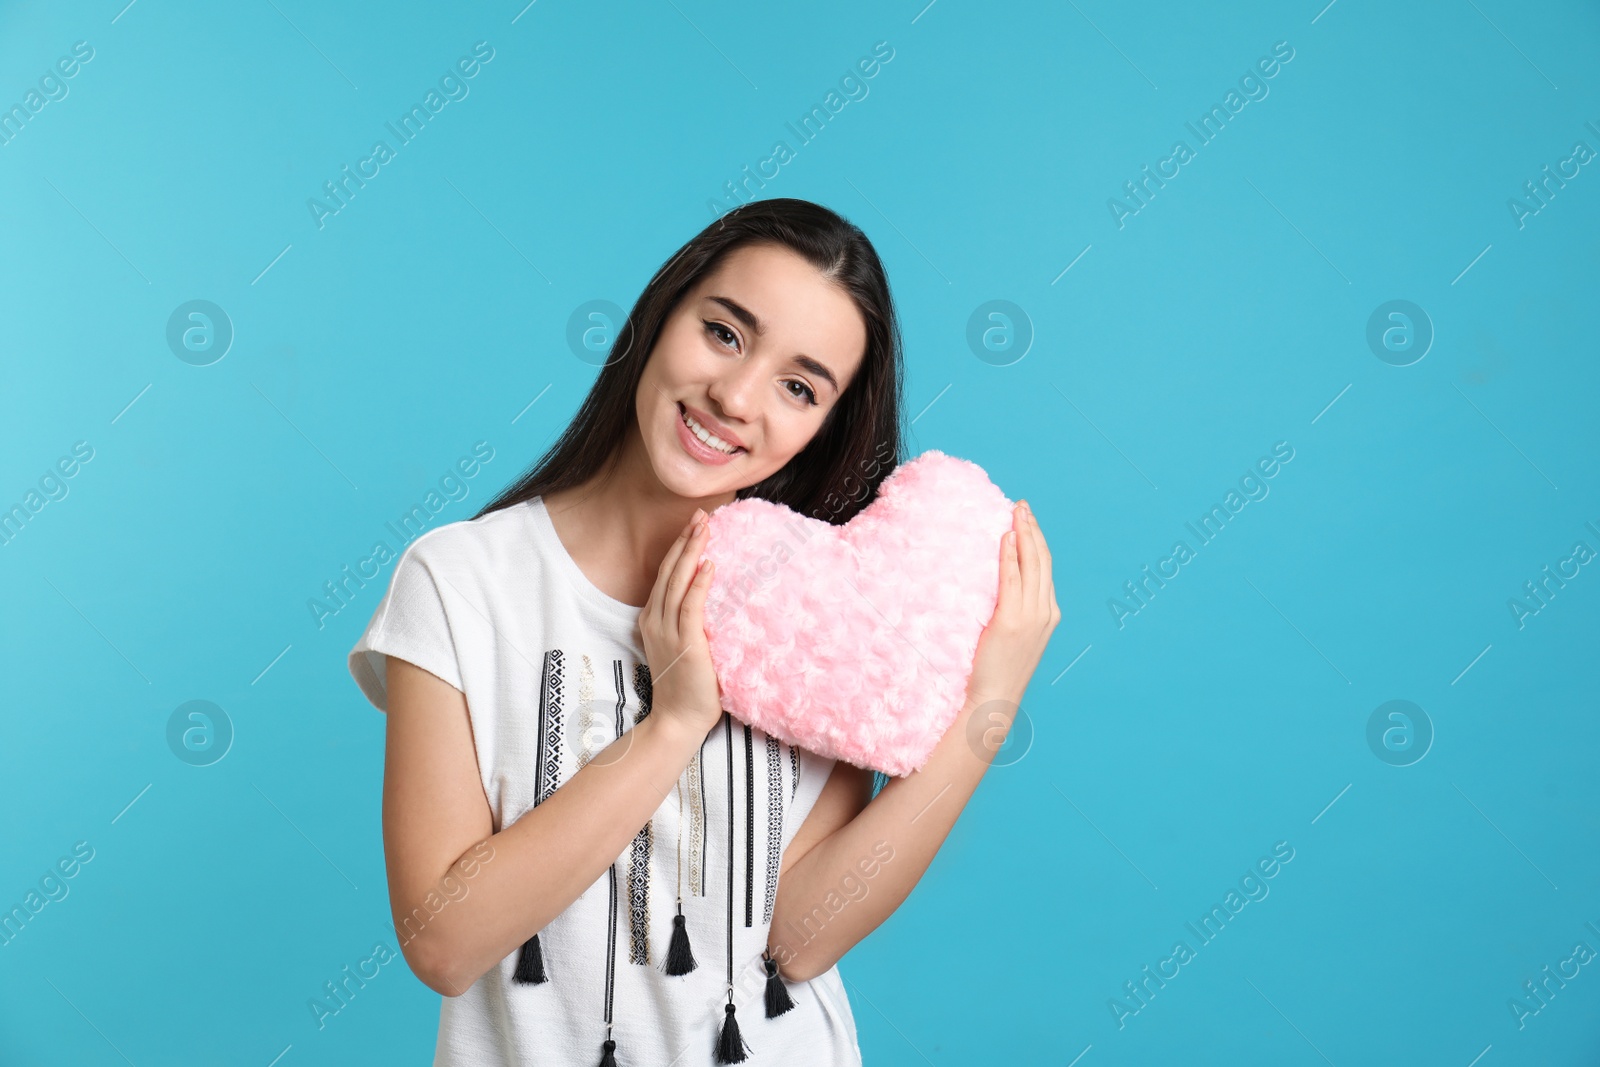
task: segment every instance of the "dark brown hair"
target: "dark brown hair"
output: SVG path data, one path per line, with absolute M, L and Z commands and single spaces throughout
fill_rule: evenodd
M 778 243 L 803 257 L 851 297 L 865 320 L 866 346 L 861 366 L 808 445 L 779 470 L 761 482 L 738 490 L 735 498 L 757 497 L 788 506 L 800 514 L 841 525 L 872 501 L 881 482 L 901 461 L 902 351 L 900 333 L 887 278 L 877 253 L 861 229 L 827 208 L 805 200 L 780 198 L 755 201 L 732 209 L 685 244 L 656 272 L 634 304 L 585 400 L 561 436 L 528 471 L 484 506 L 475 518 L 549 492 L 577 486 L 600 474 L 616 457 L 630 427 L 637 422 L 635 399 L 642 373 L 664 324 L 690 289 L 737 247 L 763 242 Z

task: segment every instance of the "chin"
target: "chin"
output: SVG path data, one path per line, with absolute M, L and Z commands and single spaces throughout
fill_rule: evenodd
M 680 497 L 698 499 L 725 491 L 725 486 L 733 485 L 742 479 L 742 472 L 731 470 L 732 464 L 721 467 L 706 467 L 684 453 L 676 437 L 676 427 L 668 425 L 658 439 L 657 452 L 650 457 L 650 462 L 659 482 L 666 488 Z

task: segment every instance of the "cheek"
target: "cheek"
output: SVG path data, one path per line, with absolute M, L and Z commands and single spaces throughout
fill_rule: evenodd
M 784 425 L 768 436 L 765 449 L 774 470 L 779 469 L 807 446 L 816 432 L 816 426 L 809 425 Z
M 663 331 L 658 340 L 657 349 L 652 359 L 658 376 L 663 382 L 679 382 L 703 373 L 707 364 L 712 362 L 713 354 L 707 351 L 707 344 L 700 335 L 698 323 L 683 323 L 673 328 Z

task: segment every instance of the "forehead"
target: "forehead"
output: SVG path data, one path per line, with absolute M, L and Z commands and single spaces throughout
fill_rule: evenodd
M 709 299 L 715 296 L 731 299 L 754 313 L 764 328 L 758 337 L 749 329 L 753 344 L 775 349 L 784 357 L 802 353 L 825 363 L 845 386 L 858 369 L 864 355 L 867 334 L 861 313 L 848 293 L 796 253 L 780 245 L 761 243 L 737 248 L 697 285 L 693 294 L 698 302 L 715 308 L 720 317 L 731 318 L 726 309 Z

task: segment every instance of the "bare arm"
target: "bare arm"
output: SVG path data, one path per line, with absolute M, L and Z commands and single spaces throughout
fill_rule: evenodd
M 424 984 L 445 995 L 456 996 L 560 914 L 613 863 L 670 792 L 706 736 L 676 717 L 651 714 L 610 744 L 550 796 L 500 832 L 493 834 L 491 810 L 480 781 L 465 697 L 459 690 L 407 661 L 388 656 L 388 718 L 383 800 L 383 829 L 392 913 L 405 959 Z
M 569 907 L 619 856 L 664 800 L 722 712 L 702 620 L 710 568 L 698 568 L 704 539 L 704 512 L 699 509 L 662 560 L 651 596 L 641 613 L 640 628 L 652 674 L 652 712 L 582 766 L 546 799 L 494 834 L 492 811 L 481 784 L 467 703 L 464 693 L 410 662 L 387 656 L 388 714 L 383 804 L 384 841 L 392 912 L 406 961 L 422 981 L 441 994 L 456 996 Z
M 809 980 L 825 972 L 899 907 L 928 868 L 991 762 L 989 756 L 979 757 L 967 743 L 969 728 L 979 732 L 1009 729 L 1010 721 L 994 715 L 997 703 L 984 704 L 980 713 L 970 700 L 934 750 L 923 770 L 902 778 L 892 778 L 869 803 L 862 799 L 863 788 L 870 792 L 871 772 L 839 763 L 791 849 L 821 811 L 823 820 L 811 833 L 825 835 L 781 873 L 768 948 L 789 981 Z M 826 904 L 829 893 L 847 902 L 834 913 Z M 865 885 L 865 891 L 854 897 L 848 887 Z M 974 713 L 984 716 L 982 726 L 970 723 Z
M 890 781 L 869 802 L 871 774 L 840 763 L 789 848 L 797 854 L 782 867 L 768 946 L 783 975 L 791 981 L 809 980 L 825 972 L 899 907 L 930 865 L 1008 733 L 1032 675 L 1060 615 L 1055 601 L 1048 549 L 1038 525 L 1025 510 L 1016 520 L 1015 537 L 1001 545 L 1001 588 L 994 617 L 981 638 L 963 706 L 920 771 Z M 830 909 L 829 897 L 847 901 Z M 855 896 L 851 888 L 864 884 L 866 890 Z

